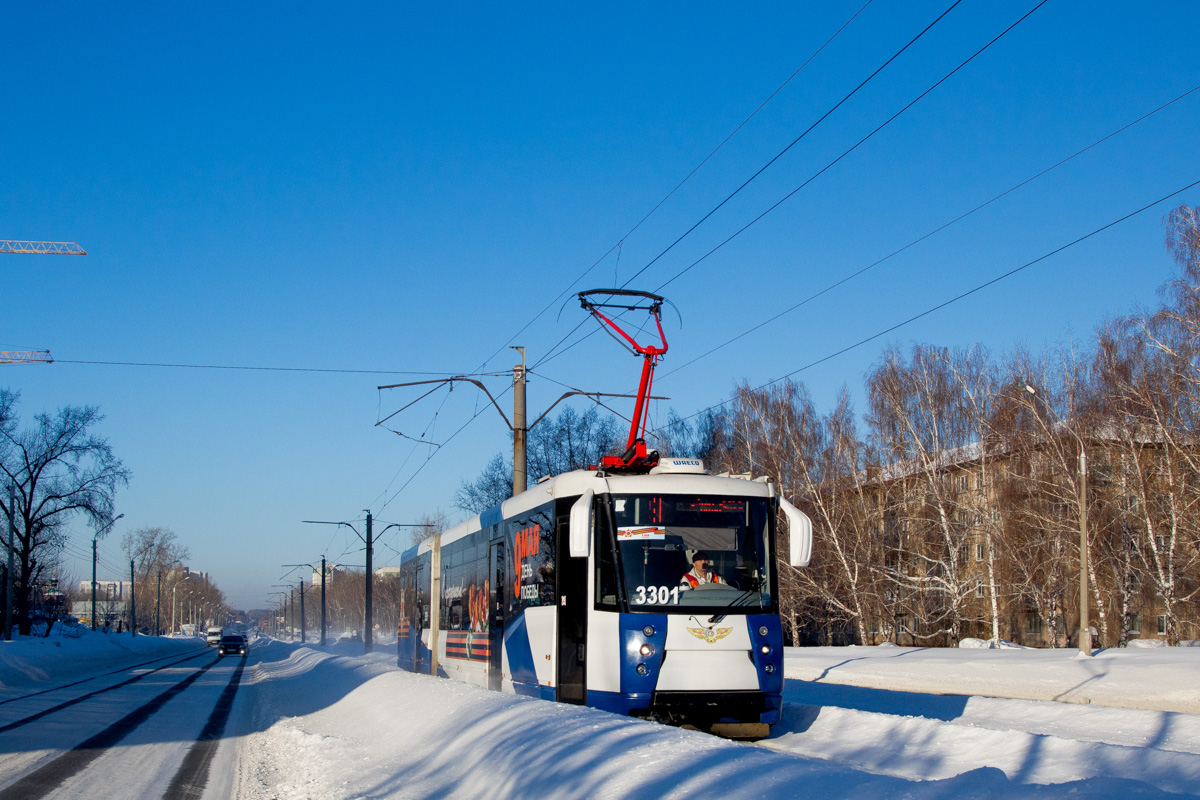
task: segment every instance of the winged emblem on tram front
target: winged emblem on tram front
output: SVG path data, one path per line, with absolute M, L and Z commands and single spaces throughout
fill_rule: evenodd
M 732 627 L 717 628 L 687 627 L 688 632 L 694 636 L 708 643 L 714 643 L 728 636 L 733 631 Z

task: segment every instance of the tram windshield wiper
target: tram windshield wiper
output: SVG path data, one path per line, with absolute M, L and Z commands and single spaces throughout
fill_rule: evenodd
M 751 589 L 744 592 L 727 605 L 730 607 L 735 607 L 743 605 L 754 595 L 758 593 L 757 590 Z M 719 614 L 709 618 L 708 622 L 711 624 L 720 622 L 728 615 L 724 614 Z

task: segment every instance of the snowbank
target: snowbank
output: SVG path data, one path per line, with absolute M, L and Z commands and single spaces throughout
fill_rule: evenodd
M 1196 688 L 1196 676 L 1200 674 L 1200 650 L 1195 648 L 1099 649 L 1092 657 L 1081 656 L 1073 649 L 994 649 L 982 648 L 849 647 L 787 648 L 785 655 L 785 678 L 899 691 L 1097 704 L 1121 708 L 1200 713 L 1200 693 Z
M 78 639 L 53 635 L 49 637 L 17 637 L 9 642 L 0 641 L 0 689 L 21 689 L 37 684 L 84 677 L 95 672 L 118 668 L 126 664 L 204 647 L 204 643 L 197 639 L 176 639 L 139 635 L 105 633 L 86 630 Z
M 271 642 L 256 652 L 264 660 L 251 668 L 248 691 L 239 693 L 234 725 L 236 743 L 225 748 L 213 770 L 227 773 L 232 784 L 219 790 L 244 800 L 359 798 L 689 798 L 786 798 L 802 796 L 872 800 L 1039 798 L 1160 798 L 1172 796 L 1135 779 L 1097 777 L 1052 785 L 1022 783 L 993 768 L 975 768 L 942 780 L 911 780 L 609 714 L 597 710 L 499 694 L 461 683 L 399 672 L 375 656 L 351 658 Z M 874 738 L 861 746 L 899 758 L 903 755 L 888 738 Z

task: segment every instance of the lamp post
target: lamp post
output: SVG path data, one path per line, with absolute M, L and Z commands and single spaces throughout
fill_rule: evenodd
M 1080 583 L 1079 588 L 1080 622 L 1078 637 L 1078 648 L 1081 655 L 1092 656 L 1090 627 L 1088 623 L 1088 549 L 1087 526 L 1088 522 L 1087 505 L 1087 477 L 1088 473 L 1086 451 L 1083 440 L 1049 404 L 1043 401 L 1042 405 L 1050 410 L 1077 441 L 1079 448 L 1079 525 L 1080 529 L 1079 556 Z M 1037 396 L 1036 388 L 1026 383 L 1023 388 L 1031 395 Z
M 157 572 L 156 606 L 155 623 L 155 635 L 161 635 L 160 613 L 161 597 L 161 582 L 164 568 L 160 567 Z M 176 564 L 183 564 L 180 560 L 176 559 L 165 566 L 169 569 Z
M 96 576 L 97 554 L 97 541 L 100 535 L 105 532 L 124 516 L 123 512 L 96 531 L 93 537 L 92 558 L 91 602 L 91 614 L 92 630 L 96 631 L 96 593 L 97 583 Z

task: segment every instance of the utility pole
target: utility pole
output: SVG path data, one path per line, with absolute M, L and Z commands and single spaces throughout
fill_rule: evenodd
M 131 580 L 130 583 L 130 619 L 131 637 L 136 638 L 136 613 L 135 590 L 135 562 L 131 558 L 130 567 Z
M 157 573 L 156 605 L 155 626 L 155 636 L 161 635 L 160 622 L 161 587 L 162 571 L 160 567 Z
M 326 646 L 326 576 L 327 572 L 325 555 L 323 555 L 321 561 L 321 627 L 320 646 Z
M 97 542 L 96 537 L 93 537 L 92 562 L 91 599 L 91 607 L 92 631 L 96 631 L 96 591 L 97 585 L 96 576 L 97 554 Z
M 366 512 L 365 533 L 366 557 L 364 633 L 363 637 L 365 654 L 373 651 L 373 550 L 372 527 L 372 514 L 369 508 Z
M 300 585 L 300 609 L 301 631 L 301 642 L 306 644 L 306 617 L 304 599 L 304 583 L 301 578 Z
M 8 553 L 4 592 L 5 592 L 4 641 L 11 641 L 12 613 L 12 608 L 14 600 L 13 582 L 15 538 L 15 485 L 10 482 L 9 487 L 8 520 L 9 524 Z
M 519 351 L 522 359 L 521 364 L 514 366 L 514 391 L 513 434 L 514 451 L 513 458 L 513 497 L 525 491 L 527 487 L 527 441 L 528 429 L 526 425 L 526 381 L 525 348 L 521 346 L 511 346 L 508 348 Z
M 366 545 L 366 572 L 365 579 L 364 650 L 367 654 L 373 650 L 373 516 L 368 508 L 366 514 L 365 537 L 349 522 L 339 521 L 301 520 L 307 524 L 328 524 L 349 527 Z M 392 527 L 428 527 L 424 524 L 413 524 L 391 523 L 380 531 L 380 536 Z M 324 596 L 325 557 L 322 556 L 322 587 Z

